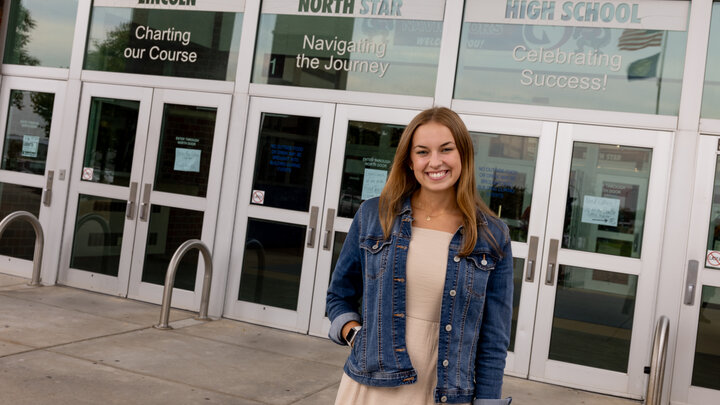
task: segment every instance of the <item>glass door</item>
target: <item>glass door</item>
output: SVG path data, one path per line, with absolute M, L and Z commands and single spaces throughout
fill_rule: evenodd
M 647 343 L 652 337 L 654 301 L 661 245 L 662 221 L 649 219 L 664 218 L 672 134 L 660 132 L 578 125 L 559 124 L 551 188 L 541 265 L 536 272 L 540 279 L 529 378 L 639 399 L 645 391 L 643 367 L 648 361 Z
M 524 378 L 528 376 L 538 290 L 540 282 L 539 269 L 540 249 L 545 239 L 546 220 L 557 128 L 556 123 L 471 116 L 462 116 L 473 138 L 475 152 L 476 180 L 479 193 L 488 206 L 510 227 L 514 264 L 514 281 L 513 314 L 510 345 L 506 362 L 505 373 Z
M 53 187 L 58 187 L 58 162 L 62 161 L 60 147 L 63 142 L 60 126 L 63 114 L 62 107 L 65 97 L 65 83 L 58 81 L 3 77 L 0 93 L 0 130 L 3 134 L 0 140 L 0 219 L 15 211 L 28 211 L 39 219 L 46 237 L 44 256 L 45 267 L 50 267 L 49 263 L 56 263 L 59 246 L 55 241 L 60 231 L 61 223 L 50 219 L 62 215 L 62 198 L 53 198 Z M 0 272 L 31 278 L 35 235 L 31 224 L 24 222 L 13 222 L 4 232 L 0 241 Z
M 320 229 L 320 214 L 324 198 L 335 105 L 331 104 L 260 98 L 252 98 L 250 102 L 241 178 L 228 285 L 226 316 L 304 333 L 308 327 Z
M 167 266 L 173 253 L 186 239 L 201 239 L 212 249 L 230 107 L 230 95 L 86 84 L 83 91 L 65 234 L 73 236 L 65 241 L 61 281 L 74 286 L 154 302 L 160 302 Z M 192 251 L 184 258 L 176 275 L 173 306 L 195 310 L 199 305 L 199 295 L 203 264 L 199 263 L 197 251 Z
M 672 398 L 673 402 L 697 405 L 713 404 L 720 403 L 720 310 L 720 158 L 719 152 L 720 138 L 715 136 L 701 136 L 699 141 L 695 191 L 694 191 L 688 249 L 688 263 L 685 274 L 685 282 L 683 296 L 683 304 L 680 311 L 676 355 L 673 376 Z

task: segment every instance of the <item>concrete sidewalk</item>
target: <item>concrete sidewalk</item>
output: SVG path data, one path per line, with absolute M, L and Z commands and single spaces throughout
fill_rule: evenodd
M 328 340 L 225 319 L 208 322 L 195 321 L 191 312 L 171 310 L 171 325 L 176 329 L 164 331 L 151 328 L 159 319 L 160 306 L 61 286 L 32 288 L 26 286 L 26 279 L 0 274 L 0 404 L 230 404 L 249 405 L 272 404 L 320 405 L 333 403 L 347 351 Z M 514 398 L 513 404 L 546 404 L 637 405 L 641 402 L 605 396 L 506 376 L 504 393 Z

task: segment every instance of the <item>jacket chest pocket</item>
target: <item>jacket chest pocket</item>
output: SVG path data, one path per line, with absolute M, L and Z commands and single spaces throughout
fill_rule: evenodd
M 378 238 L 369 237 L 360 242 L 360 247 L 364 253 L 365 257 L 365 276 L 371 279 L 374 279 L 380 277 L 388 266 L 388 259 L 391 248 L 391 241 Z
M 465 260 L 466 272 L 466 278 L 468 287 L 468 291 L 472 294 L 482 297 L 485 295 L 487 284 L 492 271 L 494 270 L 497 262 L 496 258 L 487 253 L 472 254 Z

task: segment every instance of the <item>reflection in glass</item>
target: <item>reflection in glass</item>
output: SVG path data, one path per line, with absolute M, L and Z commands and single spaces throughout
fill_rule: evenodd
M 348 126 L 340 195 L 338 206 L 338 216 L 352 218 L 362 202 L 367 199 L 379 196 L 387 178 L 401 134 L 405 126 L 355 121 L 349 121 Z
M 292 310 L 297 309 L 306 230 L 305 226 L 286 224 L 250 218 L 248 222 L 238 300 Z
M 69 68 L 77 12 L 78 0 L 11 0 L 10 5 L 9 21 L 3 63 L 10 64 L 63 68 Z
M 83 164 L 83 172 L 78 174 L 82 180 L 122 186 L 128 186 L 130 182 L 140 103 L 138 101 L 102 98 L 93 97 L 91 103 Z
M 42 192 L 42 188 L 35 188 L 6 183 L 0 183 L 0 220 L 13 212 L 18 211 L 27 211 L 39 218 Z M 33 260 L 34 254 L 34 248 L 36 237 L 33 227 L 26 221 L 14 221 L 7 226 L 0 240 L 0 255 L 13 257 L 28 260 Z
M 572 164 L 569 181 L 562 247 L 577 250 L 635 258 L 639 258 L 641 254 L 652 150 L 645 148 L 575 142 L 573 147 Z
M 513 282 L 514 286 L 513 295 L 513 313 L 512 317 L 510 343 L 508 350 L 510 351 L 514 351 L 514 345 L 516 337 L 517 327 L 517 323 L 521 293 L 522 288 L 525 259 L 523 258 L 513 258 Z
M 154 190 L 200 197 L 205 197 L 207 189 L 215 127 L 216 109 L 210 108 L 169 104 L 165 104 L 164 108 L 159 151 L 155 179 Z
M 438 21 L 403 20 L 297 15 L 282 15 L 262 14 L 260 18 L 252 77 L 253 83 L 411 95 L 430 96 L 434 95 L 443 23 Z M 334 39 L 348 43 L 337 48 L 315 47 L 316 41 L 330 41 Z M 357 50 L 351 49 L 351 43 L 359 44 Z
M 712 4 L 712 10 L 709 42 L 707 50 L 707 56 L 704 83 L 701 116 L 703 118 L 709 118 L 720 119 L 720 1 L 714 0 Z
M 301 211 L 308 211 L 312 184 L 320 118 L 279 114 L 263 113 L 257 149 L 252 191 L 264 192 L 264 200 L 262 204 L 266 206 Z
M 43 175 L 45 171 L 55 94 L 47 93 L 16 90 L 11 90 L 9 98 L 9 105 L 1 169 Z
M 549 359 L 627 373 L 638 276 L 563 265 L 559 265 L 559 269 L 549 354 Z
M 328 281 L 332 280 L 332 274 L 333 274 L 345 240 L 348 234 L 344 232 L 335 231 L 334 234 L 333 246 L 333 250 L 331 262 L 331 270 Z
M 118 275 L 125 220 L 126 201 L 86 195 L 79 195 L 70 267 L 111 276 Z
M 235 76 L 242 22 L 242 13 L 180 10 L 104 7 L 93 7 L 83 69 L 104 71 L 233 81 Z M 152 33 L 162 33 L 173 32 L 171 40 L 152 39 Z
M 202 211 L 198 211 L 155 205 L 151 206 L 145 250 L 145 257 L 143 266 L 142 281 L 159 285 L 164 285 L 168 266 L 173 255 L 180 245 L 188 240 L 195 239 L 201 239 L 204 213 Z M 199 253 L 198 249 L 192 249 L 183 258 L 179 264 L 174 283 L 174 288 L 178 288 L 193 291 L 195 287 Z
M 566 107 L 668 115 L 678 115 L 687 37 L 687 31 L 666 31 L 589 27 L 482 23 L 464 22 L 462 29 L 458 59 L 454 97 L 460 99 L 560 107 Z
M 703 286 L 700 309 L 696 344 L 692 377 L 692 385 L 708 388 L 716 390 L 720 390 L 720 347 L 717 342 L 720 342 L 720 287 Z
M 526 243 L 529 222 L 538 145 L 538 138 L 472 132 L 471 136 L 474 144 L 477 188 L 482 199 L 509 227 L 512 240 Z
M 708 235 L 707 250 L 711 250 L 720 251 L 720 156 L 718 156 L 716 163 L 712 202 L 710 222 Z

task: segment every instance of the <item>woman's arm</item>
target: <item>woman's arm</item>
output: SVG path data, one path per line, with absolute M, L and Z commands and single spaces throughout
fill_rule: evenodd
M 513 263 L 510 239 L 505 226 L 504 233 L 503 257 L 489 276 L 488 284 L 486 290 L 485 304 L 478 345 L 475 367 L 475 400 L 472 405 L 494 405 L 509 404 L 510 399 L 499 399 L 502 393 L 502 385 L 505 361 L 510 339 L 512 313 L 513 283 Z
M 354 218 L 345 240 L 331 279 L 326 298 L 326 309 L 331 322 L 329 333 L 330 339 L 336 343 L 346 345 L 344 331 L 357 324 L 361 321 L 358 304 L 362 294 L 362 280 L 361 257 L 359 241 L 360 228 L 361 206 Z M 355 322 L 348 326 L 348 322 Z

